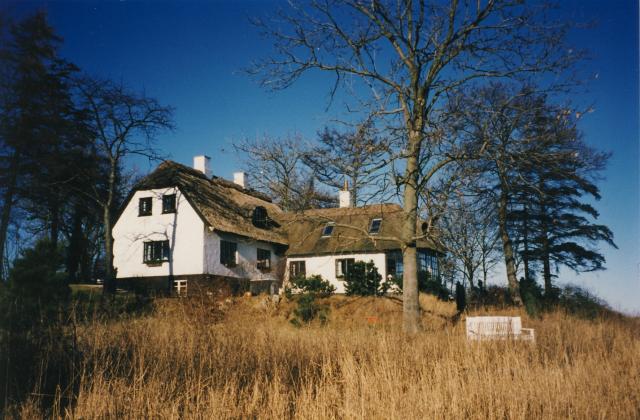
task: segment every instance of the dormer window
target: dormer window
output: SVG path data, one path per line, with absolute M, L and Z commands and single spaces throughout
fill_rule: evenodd
M 163 195 L 162 199 L 163 207 L 162 213 L 164 214 L 169 213 L 175 213 L 176 211 L 176 195 L 174 194 L 165 194 L 167 195 Z
M 256 227 L 263 228 L 268 228 L 269 224 L 269 220 L 267 212 L 265 208 L 261 206 L 257 206 L 254 210 L 252 216 L 252 222 Z
M 335 224 L 331 222 L 324 226 L 322 233 L 322 237 L 329 237 L 331 236 L 335 226 Z
M 382 219 L 377 218 L 372 220 L 369 229 L 369 233 L 372 234 L 378 234 L 380 230 L 381 226 Z
M 152 214 L 152 197 L 146 197 L 144 198 L 140 198 L 139 203 L 139 216 L 148 216 Z

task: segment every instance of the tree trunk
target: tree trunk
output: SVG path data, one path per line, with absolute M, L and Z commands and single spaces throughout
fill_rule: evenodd
M 15 152 L 10 162 L 7 188 L 4 195 L 2 208 L 0 216 L 0 281 L 4 281 L 5 248 L 8 228 L 11 218 L 11 212 L 16 191 L 18 175 L 18 165 L 20 157 L 18 152 Z
M 519 306 L 523 304 L 520 296 L 515 263 L 514 253 L 512 244 L 507 227 L 507 204 L 508 206 L 507 194 L 503 186 L 500 196 L 499 207 L 498 211 L 499 227 L 503 248 L 508 282 L 509 292 L 514 303 Z
M 550 255 L 548 233 L 547 218 L 544 200 L 541 196 L 540 205 L 541 226 L 540 230 L 541 248 L 541 255 L 543 263 L 543 273 L 545 293 L 546 296 L 551 296 L 552 290 L 550 263 Z
M 105 252 L 104 258 L 105 260 L 105 275 L 103 291 L 106 293 L 115 293 L 116 287 L 115 280 L 115 276 L 113 264 L 113 251 L 112 220 L 111 216 L 116 184 L 116 169 L 115 164 L 113 161 L 112 164 L 109 176 L 109 182 L 106 201 L 103 205 L 103 218 L 104 230 Z
M 528 210 L 526 205 L 524 205 L 523 212 L 523 233 L 524 251 L 522 256 L 523 258 L 524 272 L 524 276 L 526 280 L 530 280 L 529 261 L 529 254 L 528 256 L 529 251 L 528 230 Z
M 420 143 L 421 131 L 411 131 L 409 142 L 410 149 L 406 164 L 403 203 L 404 216 L 402 232 L 403 252 L 403 329 L 406 334 L 415 334 L 420 331 L 420 313 L 417 266 L 417 252 L 416 245 L 418 194 L 417 188 L 418 178 Z

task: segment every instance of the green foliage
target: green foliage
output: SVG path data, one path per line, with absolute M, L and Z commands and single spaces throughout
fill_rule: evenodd
M 345 291 L 347 295 L 370 296 L 383 296 L 389 289 L 392 285 L 390 282 L 382 281 L 382 277 L 379 273 L 373 261 L 366 262 L 358 261 L 353 264 L 350 270 L 345 276 Z
M 329 281 L 325 280 L 319 275 L 314 275 L 309 277 L 297 277 L 291 280 L 292 287 L 289 290 L 288 294 L 299 293 L 313 293 L 319 297 L 327 297 L 335 292 L 336 288 Z
M 61 252 L 47 240 L 37 242 L 34 248 L 24 251 L 21 257 L 15 260 L 7 285 L 0 290 L 0 304 L 3 309 L 0 316 L 0 364 L 5 380 L 0 382 L 0 393 L 11 398 L 19 398 L 35 390 L 44 395 L 53 395 L 59 387 L 72 392 L 73 372 L 78 355 L 74 338 L 64 326 L 68 322 L 69 314 L 70 292 L 64 275 L 59 271 L 62 261 Z M 41 364 L 44 359 L 47 363 Z
M 293 311 L 294 317 L 290 322 L 294 325 L 299 327 L 309 323 L 318 318 L 323 325 L 328 320 L 329 305 L 318 303 L 317 299 L 327 297 L 335 292 L 335 287 L 329 281 L 325 280 L 319 275 L 315 275 L 308 277 L 298 277 L 291 280 L 292 288 L 285 288 L 285 294 L 288 299 L 295 299 L 298 307 Z
M 61 253 L 47 240 L 40 240 L 34 248 L 25 250 L 20 258 L 16 259 L 9 275 L 9 280 L 2 294 L 2 306 L 6 309 L 0 314 L 1 325 L 5 330 L 24 331 L 37 329 L 60 323 L 60 317 L 68 305 L 71 292 L 64 274 L 60 272 L 62 261 Z
M 525 309 L 530 317 L 538 317 L 544 306 L 544 301 L 543 290 L 534 279 L 528 279 L 522 278 L 519 282 L 520 293 Z
M 431 294 L 438 297 L 440 299 L 446 301 L 449 299 L 449 291 L 438 278 L 433 277 L 428 271 L 418 271 L 418 288 L 420 292 Z M 402 291 L 403 286 L 403 281 L 402 277 L 394 277 L 390 280 L 394 284 Z
M 291 321 L 292 325 L 300 326 L 304 323 L 309 323 L 315 319 L 319 319 L 322 324 L 325 324 L 327 320 L 329 309 L 328 305 L 318 303 L 316 299 L 318 297 L 313 293 L 305 293 L 298 296 L 297 303 L 298 305 L 294 312 L 295 317 Z
M 560 291 L 558 303 L 568 313 L 587 319 L 593 319 L 597 317 L 611 313 L 612 311 L 604 301 L 590 293 L 586 290 L 577 286 L 569 285 Z

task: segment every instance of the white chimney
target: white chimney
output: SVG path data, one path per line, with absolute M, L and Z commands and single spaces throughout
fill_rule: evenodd
M 348 187 L 348 183 L 346 179 L 345 180 L 343 189 L 339 191 L 339 207 L 342 208 L 347 208 L 351 207 L 351 194 Z
M 243 188 L 247 188 L 246 183 L 246 173 L 244 172 L 234 172 L 233 177 L 233 182 Z
M 211 158 L 205 155 L 200 155 L 198 156 L 194 156 L 193 161 L 193 168 L 203 173 L 209 178 L 213 175 L 210 168 L 210 162 Z

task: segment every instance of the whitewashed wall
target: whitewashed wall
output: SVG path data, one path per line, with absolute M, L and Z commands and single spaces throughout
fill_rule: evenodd
M 337 259 L 352 258 L 356 261 L 362 261 L 366 262 L 373 261 L 384 281 L 386 277 L 386 257 L 384 253 L 368 253 L 364 254 L 352 254 L 330 255 L 318 256 L 299 258 L 292 257 L 287 260 L 287 268 L 286 275 L 288 280 L 289 270 L 289 265 L 291 262 L 304 260 L 306 267 L 306 276 L 316 275 L 320 275 L 323 279 L 327 280 L 336 287 L 336 293 L 344 293 L 345 291 L 343 278 L 339 279 L 335 276 L 336 272 L 335 265 Z
M 274 245 L 266 242 L 256 241 L 241 237 L 222 233 L 206 231 L 204 241 L 204 256 L 205 254 L 204 267 L 205 273 L 224 276 L 242 278 L 248 278 L 252 280 L 278 280 L 278 271 L 282 271 L 281 265 L 283 260 L 276 255 Z M 220 240 L 225 240 L 237 243 L 237 267 L 226 267 L 220 263 Z M 259 248 L 271 251 L 271 270 L 267 272 L 263 272 L 257 268 L 257 249 Z
M 114 243 L 114 265 L 117 269 L 117 278 L 145 276 L 159 276 L 197 274 L 203 274 L 204 250 L 204 237 L 205 227 L 204 223 L 180 191 L 176 188 L 168 188 L 136 192 L 123 212 L 113 229 Z M 158 265 L 148 265 L 143 262 L 144 242 L 152 240 L 166 240 L 170 241 L 171 258 L 169 262 L 163 262 Z M 176 213 L 162 214 L 162 195 L 176 193 Z M 152 216 L 138 216 L 139 198 L 153 197 Z

